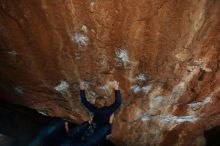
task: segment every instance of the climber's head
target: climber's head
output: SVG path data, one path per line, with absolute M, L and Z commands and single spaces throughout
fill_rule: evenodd
M 100 96 L 96 98 L 95 101 L 95 106 L 99 108 L 103 107 L 107 105 L 107 102 L 105 98 L 101 96 Z

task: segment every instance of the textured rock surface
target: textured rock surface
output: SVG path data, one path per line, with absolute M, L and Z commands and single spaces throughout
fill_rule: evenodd
M 0 0 L 0 87 L 12 95 L 7 100 L 34 108 L 44 114 L 66 117 L 78 123 L 87 119 L 89 115 L 79 102 L 78 91 L 78 82 L 82 80 L 86 81 L 88 98 L 91 102 L 98 95 L 112 96 L 110 85 L 112 80 L 120 81 L 123 99 L 123 104 L 116 114 L 113 127 L 112 139 L 116 144 L 133 146 L 162 145 L 201 146 L 206 144 L 203 135 L 204 131 L 220 124 L 220 71 L 219 67 L 220 61 L 220 0 L 186 0 L 182 1 L 170 0 L 84 0 L 80 1 L 76 0 L 34 0 Z M 15 94 L 19 98 L 13 98 Z M 109 99 L 110 104 L 113 99 Z

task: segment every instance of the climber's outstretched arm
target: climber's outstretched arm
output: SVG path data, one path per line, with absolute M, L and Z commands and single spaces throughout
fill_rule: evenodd
M 97 108 L 93 105 L 88 101 L 87 102 L 85 91 L 84 83 L 81 82 L 80 85 L 80 98 L 82 103 L 90 112 L 95 113 L 96 109 Z
M 108 107 L 108 112 L 113 113 L 121 104 L 121 96 L 119 88 L 119 82 L 114 81 L 113 83 L 113 87 L 115 91 L 115 100 L 113 104 Z

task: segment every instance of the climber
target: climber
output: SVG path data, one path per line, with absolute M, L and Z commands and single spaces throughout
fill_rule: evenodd
M 115 100 L 113 104 L 109 106 L 105 105 L 107 104 L 107 102 L 105 98 L 100 96 L 95 99 L 95 103 L 94 105 L 87 101 L 85 91 L 85 87 L 83 82 L 80 83 L 80 96 L 82 104 L 93 114 L 93 120 L 91 124 L 92 127 L 91 130 L 92 131 L 86 130 L 89 136 L 90 135 L 93 133 L 92 129 L 96 130 L 99 129 L 104 125 L 109 124 L 109 120 L 113 120 L 114 114 L 113 114 L 116 109 L 121 105 L 121 97 L 119 87 L 119 82 L 114 81 L 112 84 L 113 89 L 114 87 L 115 93 Z M 102 145 L 106 137 L 103 137 L 99 144 Z M 81 137 L 85 137 L 88 135 L 84 135 Z
M 87 101 L 85 93 L 85 89 L 84 84 L 82 81 L 80 84 L 80 96 L 82 104 L 93 114 L 93 122 L 97 127 L 109 122 L 110 117 L 114 112 L 121 104 L 121 97 L 119 87 L 119 82 L 114 81 L 113 84 L 112 84 L 115 91 L 115 100 L 113 104 L 109 106 L 106 106 L 107 102 L 105 98 L 103 97 L 97 97 L 95 100 L 95 105 L 94 105 Z
M 104 97 L 100 97 L 96 98 L 95 103 L 95 105 L 94 105 L 87 101 L 85 93 L 85 87 L 83 82 L 80 83 L 80 96 L 82 104 L 93 114 L 93 118 L 91 118 L 88 122 L 84 122 L 78 126 L 70 130 L 68 129 L 68 125 L 65 126 L 68 133 L 69 137 L 72 137 L 72 139 L 61 145 L 64 146 L 69 146 L 73 145 L 78 146 L 76 145 L 85 146 L 97 146 L 97 145 L 101 146 L 103 145 L 107 135 L 111 134 L 111 125 L 113 121 L 114 115 L 114 111 L 120 106 L 121 102 L 121 97 L 119 87 L 119 83 L 115 81 L 113 83 L 113 87 L 115 90 L 115 102 L 111 105 L 110 106 L 106 106 L 106 100 Z

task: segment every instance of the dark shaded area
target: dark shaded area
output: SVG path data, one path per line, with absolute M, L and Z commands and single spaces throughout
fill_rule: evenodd
M 60 118 L 56 118 L 42 115 L 40 114 L 35 110 L 25 107 L 19 105 L 13 104 L 3 101 L 0 100 L 0 134 L 1 134 L 5 135 L 1 137 L 3 137 L 7 136 L 7 140 L 5 137 L 2 141 L 4 144 L 3 146 L 28 146 L 38 135 L 40 131 L 49 125 L 53 122 L 57 120 L 61 120 Z M 48 136 L 44 142 L 45 146 L 55 146 L 65 140 L 66 140 L 64 126 L 61 128 L 52 135 Z M 109 146 L 113 145 L 110 141 L 106 141 L 105 145 Z M 77 126 L 73 123 L 69 123 L 70 127 L 71 128 L 75 126 Z M 0 140 L 0 145 L 2 146 L 2 144 Z
M 0 101 L 0 133 L 5 135 L 9 137 L 12 141 L 12 145 L 20 146 L 24 146 L 29 144 L 33 139 L 33 138 L 37 136 L 38 132 L 46 126 L 51 122 L 58 118 L 48 117 L 40 114 L 36 111 L 19 105 L 11 104 L 7 102 L 3 101 Z
M 207 145 L 208 146 L 220 146 L 220 126 L 216 126 L 218 127 L 215 127 L 209 130 L 205 131 L 204 135 L 206 139 Z

